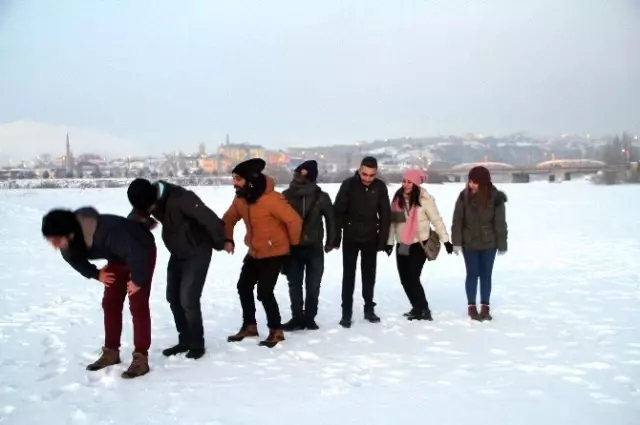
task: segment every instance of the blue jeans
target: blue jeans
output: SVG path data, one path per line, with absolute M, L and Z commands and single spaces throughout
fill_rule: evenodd
M 489 306 L 492 286 L 492 273 L 497 251 L 496 249 L 484 250 L 474 250 L 464 249 L 462 250 L 466 268 L 466 276 L 465 285 L 468 302 L 469 305 L 475 305 L 476 303 L 478 280 L 480 281 L 480 293 L 481 303 Z

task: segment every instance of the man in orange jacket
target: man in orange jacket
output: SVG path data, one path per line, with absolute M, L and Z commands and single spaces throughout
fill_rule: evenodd
M 238 164 L 232 171 L 233 182 L 236 194 L 231 205 L 224 215 L 226 244 L 224 249 L 231 254 L 234 250 L 233 232 L 236 224 L 241 218 L 244 222 L 247 230 L 244 242 L 248 249 L 237 285 L 238 291 L 243 312 L 243 323 L 239 332 L 229 337 L 228 342 L 242 341 L 245 337 L 254 337 L 258 336 L 253 289 L 257 284 L 257 297 L 262 303 L 266 313 L 269 330 L 269 336 L 258 345 L 271 347 L 284 340 L 284 336 L 279 309 L 274 293 L 275 286 L 279 276 L 289 257 L 291 246 L 299 245 L 302 228 L 302 219 L 290 205 L 282 194 L 274 190 L 275 182 L 272 178 L 262 174 L 266 164 L 262 159 L 254 158 Z

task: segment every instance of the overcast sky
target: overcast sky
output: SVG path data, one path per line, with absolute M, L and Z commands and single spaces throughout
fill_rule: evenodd
M 271 147 L 336 143 L 410 135 L 417 136 L 469 132 L 501 134 L 522 130 L 541 135 L 562 132 L 603 132 L 640 131 L 640 0 L 377 0 L 140 0 L 122 1 L 88 0 L 0 0 L 0 122 L 28 120 L 81 127 L 157 146 L 161 149 L 204 141 L 218 144 L 229 132 L 232 140 L 265 144 Z

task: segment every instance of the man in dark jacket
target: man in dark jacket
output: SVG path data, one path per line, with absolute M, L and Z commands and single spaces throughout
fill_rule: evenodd
M 302 162 L 295 170 L 293 180 L 283 194 L 291 206 L 296 210 L 303 220 L 303 227 L 299 245 L 291 250 L 291 256 L 284 272 L 288 279 L 291 304 L 292 319 L 284 325 L 284 331 L 293 331 L 306 329 L 313 330 L 319 329 L 315 321 L 318 310 L 318 302 L 321 282 L 324 270 L 324 253 L 331 250 L 330 245 L 335 239 L 335 227 L 333 207 L 331 199 L 327 193 L 323 192 L 316 183 L 318 172 L 318 165 L 315 160 Z M 324 233 L 323 218 L 326 222 L 326 244 L 323 244 Z M 306 300 L 303 296 L 303 277 L 305 281 L 306 293 Z
M 337 235 L 332 247 L 339 248 L 341 243 L 340 233 L 342 232 L 343 272 L 342 291 L 342 318 L 339 325 L 349 329 L 352 322 L 352 313 L 357 257 L 361 254 L 362 294 L 364 301 L 364 318 L 375 324 L 381 320 L 375 313 L 374 290 L 376 278 L 377 252 L 384 251 L 389 232 L 391 211 L 388 191 L 385 183 L 377 178 L 378 164 L 374 157 L 365 157 L 355 175 L 347 179 L 342 183 L 335 200 L 334 208 L 336 221 Z
M 163 351 L 164 356 L 171 356 L 186 352 L 186 358 L 199 359 L 205 354 L 205 343 L 200 299 L 212 257 L 212 250 L 221 251 L 224 247 L 224 223 L 195 193 L 182 187 L 161 181 L 152 184 L 147 180 L 138 178 L 132 181 L 128 189 L 128 197 L 133 208 L 132 215 L 146 221 L 150 215 L 162 224 L 162 238 L 170 254 L 167 270 L 167 285 L 166 294 L 174 319 L 179 338 L 178 344 Z
M 133 323 L 134 351 L 132 364 L 121 376 L 125 378 L 132 378 L 144 375 L 149 372 L 148 351 L 151 341 L 151 322 L 149 305 L 150 289 L 156 261 L 156 247 L 153 235 L 142 224 L 119 216 L 107 214 L 99 214 L 94 208 L 86 207 L 75 211 L 60 209 L 52 210 L 44 216 L 42 223 L 42 234 L 52 246 L 60 251 L 64 259 L 82 276 L 102 282 L 105 286 L 102 304 L 104 315 L 105 341 L 101 356 L 97 361 L 87 366 L 87 370 L 95 371 L 120 363 L 119 351 L 122 328 L 122 312 L 125 299 L 128 293 Z M 108 264 L 100 270 L 88 260 L 106 259 Z

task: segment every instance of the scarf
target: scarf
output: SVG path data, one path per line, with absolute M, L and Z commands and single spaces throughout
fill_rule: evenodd
M 418 229 L 418 209 L 416 206 L 412 206 L 409 210 L 401 208 L 398 202 L 398 197 L 393 202 L 391 207 L 393 219 L 394 222 L 399 223 L 405 223 L 401 237 L 401 243 L 407 245 L 411 245 L 417 235 Z M 405 206 L 408 201 L 405 199 Z

